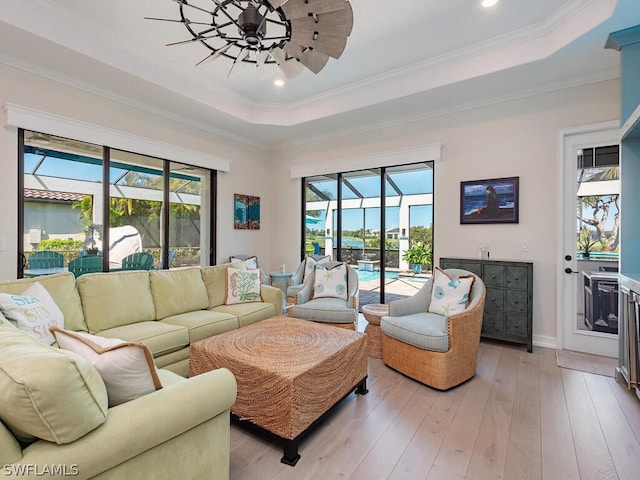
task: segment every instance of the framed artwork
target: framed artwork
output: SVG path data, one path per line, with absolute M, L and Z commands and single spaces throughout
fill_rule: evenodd
M 461 182 L 460 191 L 460 224 L 519 223 L 519 177 L 506 177 L 502 178 L 470 181 Z
M 234 229 L 242 229 L 255 230 L 260 229 L 260 197 L 240 194 L 234 194 Z

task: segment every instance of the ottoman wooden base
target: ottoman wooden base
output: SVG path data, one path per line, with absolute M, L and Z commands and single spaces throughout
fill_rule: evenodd
M 297 451 L 299 439 L 333 406 L 357 388 L 357 393 L 366 394 L 367 360 L 365 336 L 360 333 L 340 328 L 329 328 L 309 321 L 283 316 L 278 316 L 232 331 L 193 343 L 190 348 L 189 370 L 191 376 L 222 367 L 228 368 L 235 375 L 238 386 L 237 399 L 230 411 L 239 419 L 251 423 L 275 435 L 285 442 L 283 462 L 290 464 L 297 462 L 298 455 Z

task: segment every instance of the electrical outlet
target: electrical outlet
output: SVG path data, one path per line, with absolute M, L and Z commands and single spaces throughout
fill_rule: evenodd
M 521 240 L 521 252 L 528 252 L 529 250 L 529 245 L 527 240 Z

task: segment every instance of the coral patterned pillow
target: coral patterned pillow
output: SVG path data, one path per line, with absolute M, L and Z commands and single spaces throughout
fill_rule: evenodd
M 225 305 L 254 302 L 261 302 L 261 274 L 260 269 L 244 270 L 226 267 L 226 288 Z
M 468 306 L 470 299 L 469 295 L 475 279 L 474 275 L 464 275 L 456 278 L 452 278 L 444 271 L 436 266 L 434 273 L 431 300 L 428 310 L 429 312 L 447 316 L 462 311 Z
M 347 267 L 346 263 L 339 263 L 330 268 L 325 267 L 324 264 L 316 264 L 314 274 L 314 291 L 313 298 L 330 297 L 338 298 L 348 300 L 347 275 Z

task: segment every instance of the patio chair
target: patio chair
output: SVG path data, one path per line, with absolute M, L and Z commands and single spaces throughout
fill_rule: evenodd
M 80 256 L 70 261 L 68 267 L 69 271 L 73 273 L 76 278 L 86 273 L 103 272 L 102 264 L 103 262 L 103 257 L 98 255 L 86 255 L 84 256 Z
M 174 260 L 176 255 L 176 249 L 172 249 L 168 251 L 168 267 L 166 268 L 171 268 L 171 266 Z M 159 271 L 160 270 L 164 268 L 163 263 L 161 260 L 156 267 Z
M 150 253 L 146 252 L 137 252 L 127 256 L 123 258 L 122 263 L 121 270 L 149 270 L 153 269 L 153 265 L 154 261 L 153 257 Z
M 30 269 L 41 269 L 63 267 L 64 265 L 64 258 L 62 254 L 58 252 L 54 251 L 36 251 L 30 255 L 28 260 Z
M 434 276 L 412 297 L 390 302 L 389 307 L 389 315 L 382 317 L 380 324 L 382 332 L 382 358 L 386 365 L 413 379 L 437 389 L 444 390 L 454 387 L 475 376 L 486 291 L 483 281 L 476 275 L 468 271 L 456 269 L 441 270 L 436 268 Z M 454 293 L 458 286 L 466 283 L 466 294 L 462 292 Z M 439 309 L 429 307 L 433 304 L 439 304 Z M 433 284 L 437 286 L 432 295 Z M 472 283 L 465 279 L 473 278 Z
M 289 316 L 297 318 L 354 330 L 358 316 L 359 290 L 359 283 L 356 270 L 344 262 L 327 261 L 323 263 L 315 264 L 313 274 L 308 276 L 304 283 L 302 288 L 294 297 L 294 305 L 288 309 Z M 342 267 L 347 271 L 342 274 Z M 343 283 L 346 275 L 346 285 Z M 340 284 L 338 280 L 344 280 Z

